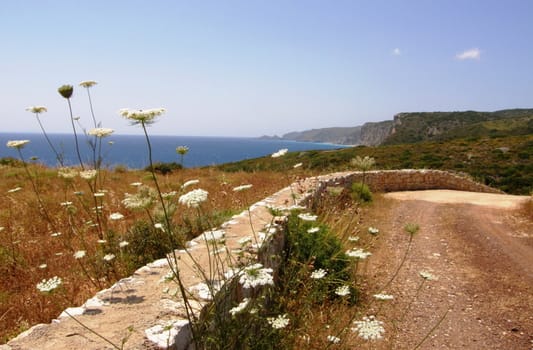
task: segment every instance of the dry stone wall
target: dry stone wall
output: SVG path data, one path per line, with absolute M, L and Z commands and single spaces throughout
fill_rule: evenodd
M 5 345 L 0 345 L 0 350 L 46 349 L 109 349 L 113 347 L 76 322 L 80 322 L 118 345 L 127 338 L 124 349 L 191 349 L 191 332 L 182 300 L 177 297 L 176 286 L 168 283 L 167 279 L 170 269 L 167 259 L 161 259 L 141 268 L 132 276 L 118 282 L 110 288 L 99 292 L 80 307 L 69 308 L 51 323 L 34 326 Z M 443 171 L 429 170 L 393 170 L 389 171 L 351 172 L 336 173 L 302 180 L 251 206 L 250 210 L 234 217 L 215 231 L 210 231 L 191 241 L 188 250 L 176 251 L 179 257 L 184 286 L 198 297 L 193 302 L 193 314 L 198 315 L 213 296 L 205 296 L 205 283 L 195 264 L 206 264 L 199 267 L 208 270 L 210 250 L 208 241 L 216 235 L 223 236 L 227 246 L 226 253 L 239 246 L 239 241 L 277 221 L 283 227 L 281 218 L 273 218 L 267 207 L 289 208 L 295 201 L 299 204 L 309 203 L 313 196 L 319 195 L 329 186 L 349 186 L 354 182 L 365 181 L 373 191 L 388 191 L 442 189 L 495 193 L 501 192 L 463 177 Z M 283 230 L 266 241 L 265 253 L 257 258 L 266 266 L 277 268 L 280 262 L 273 258 L 282 251 L 284 244 Z M 230 261 L 236 257 L 224 256 L 223 265 L 230 268 Z M 197 262 L 188 261 L 193 257 Z

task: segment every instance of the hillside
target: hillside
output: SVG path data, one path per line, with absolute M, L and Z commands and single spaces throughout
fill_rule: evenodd
M 298 141 L 321 142 L 348 145 L 357 145 L 374 146 L 382 144 L 390 144 L 413 143 L 425 141 L 437 141 L 450 140 L 455 138 L 509 136 L 533 134 L 533 109 L 510 109 L 492 112 L 463 111 L 451 112 L 422 112 L 400 113 L 394 116 L 393 120 L 388 120 L 380 122 L 371 122 L 355 127 L 335 127 L 292 132 L 283 135 L 281 139 Z

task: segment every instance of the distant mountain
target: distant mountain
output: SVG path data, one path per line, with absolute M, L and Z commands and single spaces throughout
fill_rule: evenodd
M 271 138 L 300 141 L 332 143 L 337 144 L 375 146 L 382 144 L 390 144 L 413 143 L 432 140 L 448 140 L 460 138 L 489 136 L 487 137 L 533 134 L 533 109 L 509 109 L 492 112 L 463 111 L 457 112 L 416 112 L 395 114 L 393 120 L 366 123 L 360 126 L 350 127 L 336 127 L 316 129 L 287 133 L 280 137 L 276 136 L 272 137 L 265 136 L 261 138 Z

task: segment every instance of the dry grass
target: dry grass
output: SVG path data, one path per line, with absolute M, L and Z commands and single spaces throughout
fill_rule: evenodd
M 34 324 L 50 322 L 64 308 L 81 304 L 99 289 L 108 286 L 131 272 L 132 266 L 116 263 L 99 272 L 100 278 L 92 281 L 87 277 L 78 261 L 74 259 L 73 252 L 86 249 L 88 257 L 104 254 L 97 241 L 98 237 L 96 230 L 87 229 L 87 221 L 95 218 L 90 208 L 94 207 L 94 199 L 86 181 L 78 177 L 69 183 L 58 177 L 57 170 L 34 165 L 30 167 L 45 209 L 41 208 L 23 168 L 13 167 L 0 167 L 0 174 L 0 236 L 0 273 L 2 280 L 0 287 L 0 344 Z M 186 169 L 158 178 L 163 191 L 180 190 L 180 186 L 187 180 L 200 179 L 199 187 L 209 192 L 209 200 L 205 207 L 206 212 L 215 213 L 220 217 L 240 211 L 247 204 L 242 202 L 243 195 L 232 191 L 233 187 L 245 184 L 252 184 L 253 188 L 247 191 L 247 202 L 251 203 L 267 196 L 288 184 L 289 178 L 270 172 L 238 173 L 227 173 L 211 168 L 199 169 Z M 106 190 L 102 217 L 108 217 L 110 213 L 119 212 L 125 215 L 125 221 L 105 222 L 107 230 L 114 232 L 118 239 L 125 236 L 129 224 L 146 218 L 146 214 L 126 210 L 121 202 L 125 193 L 133 193 L 137 190 L 130 184 L 136 182 L 152 185 L 150 174 L 140 171 L 103 171 L 102 188 Z M 59 275 L 63 280 L 62 287 L 51 297 L 42 295 L 36 288 L 37 282 Z M 187 210 L 180 206 L 173 219 L 179 225 L 187 216 Z M 77 211 L 71 211 L 60 204 L 68 201 L 73 202 Z M 54 232 L 62 232 L 61 236 L 51 237 Z M 73 192 L 84 192 L 77 195 Z

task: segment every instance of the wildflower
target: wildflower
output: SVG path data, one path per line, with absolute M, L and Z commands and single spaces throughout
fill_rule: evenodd
M 44 293 L 48 293 L 52 291 L 61 285 L 62 281 L 60 277 L 54 276 L 53 278 L 47 279 L 49 280 L 44 279 L 39 283 L 36 286 L 38 290 Z
M 57 237 L 61 235 L 61 232 L 55 232 L 57 233 L 53 233 L 52 232 L 51 237 Z
M 58 90 L 59 94 L 63 97 L 67 99 L 68 99 L 72 96 L 73 92 L 73 86 L 71 85 L 63 85 L 58 88 Z
M 123 248 L 129 245 L 129 242 L 125 241 L 121 241 L 120 243 L 119 241 L 119 247 L 122 248 Z
M 32 107 L 27 107 L 26 110 L 32 113 L 38 114 L 42 113 L 47 112 L 47 108 L 43 106 L 30 106 Z
M 316 270 L 312 272 L 310 277 L 313 279 L 321 279 L 326 276 L 327 272 L 326 270 L 319 268 L 321 269 Z
M 19 191 L 23 188 L 19 187 L 15 187 L 15 188 L 8 190 L 7 193 L 14 193 Z
M 288 319 L 286 314 L 282 314 L 284 315 L 279 315 L 278 317 L 274 318 L 271 317 L 267 318 L 268 323 L 275 329 L 281 329 L 286 327 L 289 323 L 289 319 Z
M 100 239 L 96 241 L 98 242 L 96 243 L 101 244 L 105 244 L 107 241 L 103 239 Z
M 75 177 L 78 173 L 75 169 L 69 168 L 60 168 L 58 171 L 58 176 L 63 178 L 66 179 L 71 179 Z
M 43 269 L 47 268 L 47 264 L 40 264 L 38 267 L 41 269 Z
M 350 294 L 350 289 L 348 285 L 344 285 L 337 288 L 336 287 L 335 294 L 336 294 L 341 297 L 346 296 Z
M 178 146 L 176 149 L 176 153 L 182 155 L 184 155 L 188 153 L 189 149 L 187 146 Z
M 378 320 L 373 316 L 366 316 L 360 321 L 354 321 L 356 326 L 350 330 L 358 333 L 358 336 L 366 340 L 377 340 L 382 338 L 382 334 L 386 331 L 383 327 L 383 322 Z
M 272 158 L 277 158 L 285 155 L 288 151 L 288 149 L 280 149 L 280 150 L 276 152 L 271 155 Z
M 246 190 L 251 188 L 254 185 L 248 184 L 244 185 L 241 185 L 234 188 L 233 189 L 234 192 L 238 192 Z
M 373 227 L 369 227 L 368 230 L 369 233 L 373 235 L 377 235 L 379 233 L 379 229 Z
M 97 170 L 91 169 L 92 170 L 88 170 L 82 171 L 79 173 L 80 177 L 86 180 L 90 180 L 97 176 Z
M 328 334 L 327 339 L 328 341 L 334 344 L 338 344 L 341 340 L 341 339 L 335 336 L 329 335 Z
M 375 299 L 384 301 L 389 300 L 393 300 L 395 296 L 381 293 L 379 294 L 375 294 L 373 295 Z
M 298 163 L 294 165 L 293 168 L 295 168 L 295 169 L 300 167 L 304 164 L 302 163 Z
M 125 109 L 121 109 L 119 112 L 123 117 L 131 121 L 132 125 L 139 124 L 150 124 L 155 122 L 155 118 L 163 114 L 166 110 L 163 108 L 153 108 L 155 109 L 139 110 Z
M 142 185 L 142 183 L 140 182 L 134 182 L 130 184 L 131 186 L 138 187 Z
M 321 229 L 318 227 L 313 227 L 309 229 L 308 228 L 307 232 L 313 234 L 311 233 L 315 233 L 319 231 Z
M 134 194 L 134 195 L 126 193 L 125 198 L 122 202 L 126 208 L 135 210 L 142 209 L 146 209 L 152 206 L 154 202 L 155 195 L 154 191 L 150 188 L 146 186 L 143 186 L 138 188 L 138 193 Z
M 93 194 L 95 198 L 96 197 L 102 197 L 106 194 L 105 193 L 100 191 L 98 192 L 97 192 Z
M 27 140 L 11 140 L 6 143 L 7 147 L 19 149 L 21 149 L 27 144 L 31 141 Z
M 255 288 L 256 286 L 273 285 L 274 283 L 272 275 L 273 270 L 270 268 L 263 268 L 263 264 L 258 263 L 245 267 L 241 272 L 239 281 L 245 289 L 251 288 Z
M 66 207 L 70 206 L 74 203 L 70 201 L 65 201 L 67 202 L 61 202 L 60 205 Z
M 199 180 L 195 179 L 194 180 L 190 180 L 185 182 L 181 187 L 183 189 L 189 186 L 194 185 L 199 183 Z
M 90 135 L 103 138 L 104 137 L 106 137 L 110 135 L 114 132 L 114 130 L 109 128 L 93 128 L 86 133 L 89 135 Z
M 186 205 L 190 208 L 190 207 L 195 208 L 199 207 L 200 203 L 201 203 L 207 200 L 207 198 L 208 192 L 204 190 L 200 189 L 195 189 L 179 197 L 179 203 Z
M 171 192 L 166 192 L 161 194 L 161 196 L 165 199 L 169 199 L 177 194 L 177 192 L 175 191 L 169 191 Z
M 229 313 L 233 316 L 241 312 L 248 306 L 250 299 L 248 298 L 244 298 L 242 302 L 241 302 L 235 307 L 229 310 Z
M 352 242 L 356 242 L 359 241 L 360 237 L 356 236 L 349 236 L 348 239 L 348 241 Z
M 108 262 L 112 261 L 115 257 L 115 255 L 113 254 L 106 254 L 103 258 L 104 260 Z
M 97 82 L 96 81 L 92 81 L 88 80 L 90 81 L 83 81 L 79 83 L 79 86 L 87 88 L 89 88 L 97 84 Z
M 154 226 L 156 229 L 160 229 L 160 230 L 164 231 L 164 226 L 160 223 L 155 223 Z
M 64 254 L 62 252 L 58 252 L 54 254 L 57 256 L 61 256 Z
M 112 220 L 120 220 L 124 218 L 124 215 L 120 213 L 116 212 L 117 213 L 113 213 L 109 215 L 109 219 Z
M 306 213 L 302 213 L 298 215 L 298 219 L 299 218 L 304 221 L 316 221 L 317 217 L 317 215 L 313 215 Z
M 84 250 L 78 250 L 80 251 L 76 251 L 73 255 L 74 258 L 76 259 L 80 259 L 86 256 L 86 251 Z
M 438 278 L 434 275 L 426 271 L 420 271 L 419 273 L 421 277 L 425 279 L 425 280 L 429 280 L 429 281 L 433 280 L 437 280 Z
M 358 248 L 355 248 L 347 251 L 346 250 L 346 255 L 350 257 L 353 257 L 359 259 L 365 259 L 372 254 L 369 252 L 367 252 L 362 249 Z

